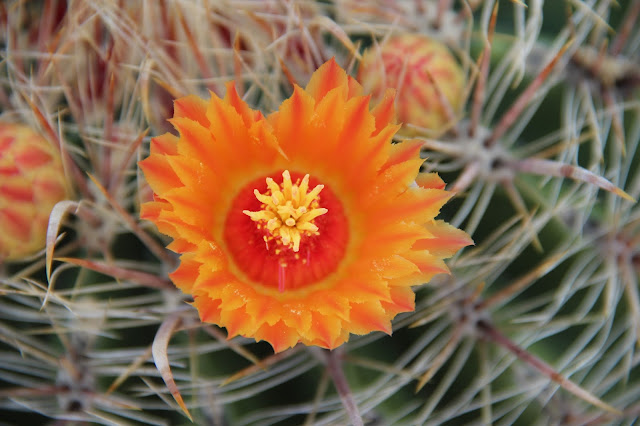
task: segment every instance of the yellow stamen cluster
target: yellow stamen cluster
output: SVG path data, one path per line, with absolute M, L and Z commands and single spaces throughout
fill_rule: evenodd
M 318 227 L 313 223 L 314 219 L 328 212 L 327 208 L 319 208 L 319 194 L 325 185 L 318 185 L 309 192 L 309 177 L 307 173 L 300 182 L 293 183 L 289 171 L 285 170 L 282 174 L 284 180 L 280 186 L 270 177 L 266 178 L 268 190 L 265 194 L 261 194 L 258 190 L 254 190 L 254 195 L 262 204 L 260 211 L 254 212 L 243 209 L 243 213 L 249 216 L 254 222 L 266 222 L 266 228 L 272 237 L 295 252 L 299 251 L 302 235 L 318 235 Z

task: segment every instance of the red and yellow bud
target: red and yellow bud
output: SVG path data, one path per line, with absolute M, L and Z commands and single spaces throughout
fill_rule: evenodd
M 56 203 L 66 198 L 68 193 L 61 159 L 57 150 L 42 136 L 28 127 L 16 124 L 0 123 L 0 260 L 16 260 L 30 255 L 44 248 L 47 228 L 50 212 Z
M 447 110 L 457 113 L 463 105 L 464 88 L 465 84 L 463 72 L 458 63 L 451 54 L 446 46 L 426 36 L 418 34 L 404 34 L 391 37 L 381 45 L 372 47 L 365 52 L 360 65 L 358 78 L 366 92 L 372 93 L 374 100 L 381 100 L 387 88 L 395 88 L 397 92 L 396 97 L 396 107 L 398 120 L 406 125 L 402 132 L 409 135 L 417 133 L 415 128 L 409 129 L 407 124 L 439 132 L 445 127 L 450 119 Z

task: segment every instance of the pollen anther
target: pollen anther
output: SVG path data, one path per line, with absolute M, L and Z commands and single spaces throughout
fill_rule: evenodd
M 263 195 L 256 189 L 253 194 L 262 203 L 260 211 L 253 212 L 248 210 L 243 210 L 243 213 L 250 217 L 253 221 L 261 224 L 266 222 L 266 229 L 275 240 L 297 253 L 300 248 L 300 244 L 304 236 L 319 235 L 319 228 L 312 222 L 318 217 L 327 213 L 328 209 L 319 207 L 319 195 L 325 185 L 317 185 L 309 192 L 309 174 L 305 175 L 301 181 L 293 183 L 289 171 L 285 170 L 282 174 L 284 180 L 280 186 L 270 177 L 266 178 L 267 190 Z

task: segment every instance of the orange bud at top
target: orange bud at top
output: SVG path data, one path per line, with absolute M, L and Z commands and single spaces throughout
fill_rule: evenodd
M 374 100 L 382 99 L 386 88 L 393 88 L 397 89 L 396 100 L 397 117 L 400 122 L 439 132 L 449 121 L 447 110 L 455 114 L 462 108 L 465 82 L 462 70 L 445 45 L 420 34 L 404 34 L 391 37 L 378 47 L 371 47 L 364 54 L 360 65 L 358 77 L 365 91 L 372 93 Z M 405 126 L 403 134 L 415 134 L 415 129 L 409 129 Z

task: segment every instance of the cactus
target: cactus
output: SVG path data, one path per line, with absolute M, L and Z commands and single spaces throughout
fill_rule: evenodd
M 14 229 L 0 220 L 0 421 L 12 424 L 372 424 L 634 424 L 640 417 L 640 209 L 635 201 L 640 197 L 640 37 L 638 0 L 485 0 L 185 1 L 45 0 L 0 3 L 0 132 L 12 131 L 21 150 L 46 149 L 58 169 L 6 179 L 2 173 L 18 162 L 0 136 L 0 215 L 24 209 L 7 202 L 9 182 L 39 193 L 36 219 L 23 212 L 39 242 L 16 244 Z M 392 334 L 356 326 L 330 345 L 311 339 L 289 340 L 277 350 L 248 331 L 237 333 L 216 325 L 214 307 L 203 307 L 175 286 L 192 286 L 196 278 L 175 272 L 193 241 L 179 236 L 189 228 L 170 228 L 159 208 L 162 180 L 148 184 L 149 151 L 167 153 L 174 129 L 167 119 L 184 116 L 196 98 L 234 97 L 242 121 L 269 117 L 254 134 L 264 144 L 282 104 L 310 81 L 314 72 L 331 58 L 351 76 L 343 92 L 353 98 L 358 78 L 371 93 L 371 115 L 385 124 L 392 121 L 390 89 L 397 89 L 396 108 L 411 110 L 400 119 L 403 128 L 384 149 L 423 156 L 422 172 L 408 188 L 438 188 L 454 195 L 437 216 L 470 236 L 476 244 L 459 250 L 428 282 L 415 283 L 415 308 L 392 311 Z M 379 73 L 381 66 L 366 71 L 367 59 L 391 40 L 428 39 L 462 77 L 453 90 L 445 87 L 440 69 L 417 72 L 424 95 L 440 108 L 437 122 L 425 120 L 419 104 L 401 105 L 402 88 Z M 439 230 L 429 230 L 439 242 L 412 247 L 442 258 L 454 254 Z M 301 187 L 304 173 L 292 169 L 292 186 Z M 344 164 L 345 173 L 366 172 L 357 163 Z M 233 174 L 256 163 L 235 160 Z M 409 227 L 412 213 L 404 212 L 397 224 Z M 22 141 L 36 133 L 41 149 Z M 200 109 L 192 107 L 187 114 L 204 122 Z M 245 209 L 259 220 L 260 203 Z M 42 180 L 53 191 L 36 191 Z M 210 182 L 201 182 L 202 191 L 214 189 Z M 379 288 L 381 302 L 392 297 Z M 305 231 L 312 235 L 321 217 Z M 224 303 L 243 303 L 237 296 Z

